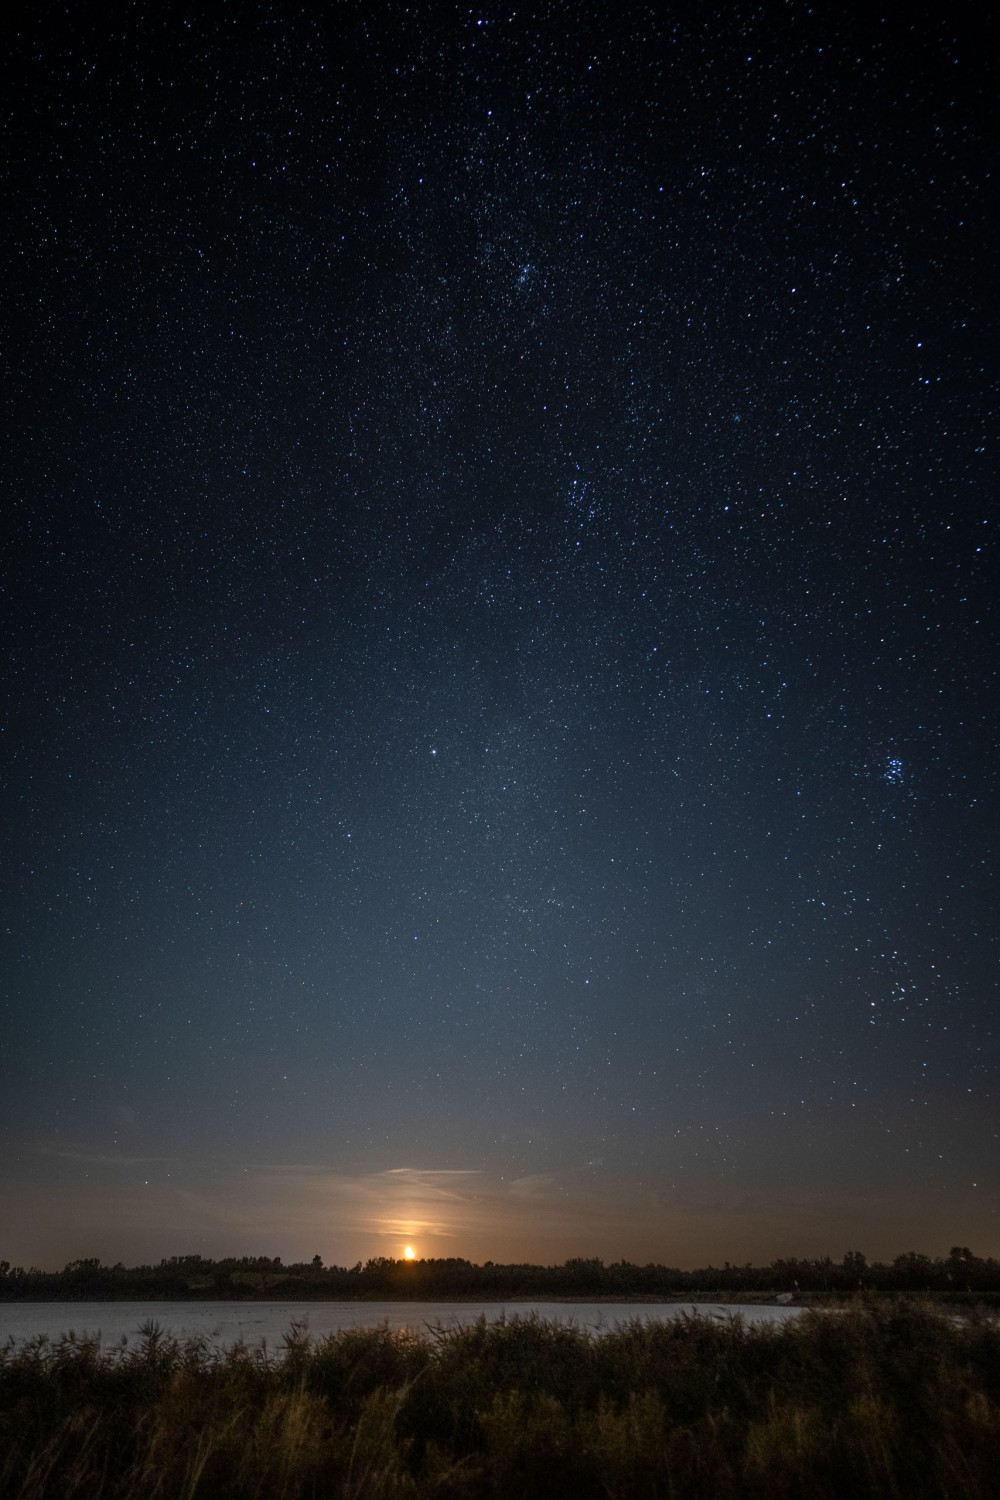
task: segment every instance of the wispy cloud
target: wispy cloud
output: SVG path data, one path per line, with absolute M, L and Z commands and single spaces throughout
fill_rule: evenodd
M 58 1264 L 85 1254 L 109 1260 L 150 1261 L 182 1253 L 279 1255 L 288 1262 L 320 1253 L 327 1262 L 349 1264 L 378 1255 L 399 1256 L 408 1243 L 422 1256 L 460 1256 L 475 1260 L 559 1262 L 574 1255 L 653 1260 L 688 1266 L 726 1258 L 730 1245 L 739 1244 L 741 1256 L 767 1262 L 777 1254 L 826 1254 L 832 1205 L 846 1240 L 873 1255 L 899 1251 L 878 1240 L 877 1229 L 889 1208 L 900 1241 L 922 1246 L 933 1233 L 944 1241 L 953 1228 L 943 1203 L 935 1220 L 927 1203 L 900 1195 L 892 1202 L 847 1194 L 752 1192 L 721 1193 L 717 1183 L 670 1190 L 536 1172 L 505 1180 L 478 1169 L 411 1165 L 351 1173 L 313 1162 L 229 1165 L 173 1160 L 166 1171 L 162 1158 L 125 1157 L 49 1145 L 44 1183 L 35 1168 L 18 1177 L 9 1165 L 0 1186 L 6 1206 L 4 1253 L 16 1263 Z M 973 1242 L 978 1226 L 969 1223 L 960 1238 Z
M 165 1165 L 171 1164 L 177 1159 L 168 1157 L 149 1155 L 132 1155 L 109 1152 L 99 1152 L 71 1146 L 57 1147 L 42 1144 L 37 1149 L 37 1154 L 46 1157 L 96 1166 L 121 1167 L 143 1166 L 156 1164 Z
M 426 1169 L 406 1167 L 387 1169 L 376 1175 L 383 1177 L 418 1179 L 422 1181 L 439 1180 L 445 1180 L 451 1178 L 465 1178 L 483 1175 L 478 1169 Z
M 553 1187 L 555 1180 L 551 1174 L 530 1174 L 507 1183 L 507 1193 L 514 1198 L 534 1199 L 547 1195 Z

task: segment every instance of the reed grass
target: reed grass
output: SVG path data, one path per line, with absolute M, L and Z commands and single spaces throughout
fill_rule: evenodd
M 986 1315 L 958 1322 L 919 1303 L 858 1305 L 843 1313 L 808 1312 L 787 1323 L 752 1325 L 697 1316 L 652 1324 L 633 1321 L 600 1336 L 530 1317 L 415 1335 L 374 1328 L 314 1340 L 294 1325 L 280 1349 L 216 1348 L 204 1340 L 176 1341 L 150 1322 L 135 1341 L 104 1350 L 92 1339 L 36 1340 L 0 1350 L 0 1498 L 14 1500 L 323 1500 L 327 1497 L 436 1497 L 440 1500 L 532 1500 L 536 1497 L 785 1500 L 853 1496 L 895 1500 L 994 1500 L 1000 1473 L 1000 1328 Z

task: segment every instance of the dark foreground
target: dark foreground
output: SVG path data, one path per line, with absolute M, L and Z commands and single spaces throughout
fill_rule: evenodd
M 994 1500 L 1000 1468 L 1000 1327 L 986 1316 L 959 1322 L 914 1303 L 879 1304 L 835 1313 L 809 1312 L 785 1326 L 747 1326 L 689 1317 L 665 1324 L 630 1325 L 600 1336 L 530 1319 L 465 1328 L 419 1339 L 381 1329 L 345 1332 L 315 1344 L 293 1328 L 280 1356 L 240 1347 L 223 1353 L 200 1341 L 178 1345 L 151 1324 L 138 1344 L 102 1354 L 94 1343 L 67 1339 L 0 1352 L 0 1497 L 37 1497 L 227 1497 L 296 1500 L 300 1497 L 562 1497 L 769 1497 L 947 1497 Z

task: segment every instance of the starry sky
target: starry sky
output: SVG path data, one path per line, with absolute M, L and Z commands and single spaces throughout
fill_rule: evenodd
M 167 4 L 42 5 L 4 24 L 3 926 L 0 1067 L 0 1255 L 49 1269 L 84 1254 L 133 1263 L 189 1252 L 354 1260 L 402 1253 L 549 1262 L 580 1254 L 689 1266 L 791 1255 L 999 1252 L 995 214 L 988 37 L 977 7 L 910 6 L 893 19 L 816 4 L 384 3 Z

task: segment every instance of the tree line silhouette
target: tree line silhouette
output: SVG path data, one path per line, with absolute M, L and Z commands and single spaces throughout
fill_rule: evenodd
M 57 1273 L 13 1266 L 0 1259 L 0 1301 L 93 1300 L 372 1300 L 645 1299 L 756 1298 L 783 1293 L 799 1297 L 840 1297 L 860 1292 L 929 1293 L 948 1298 L 1000 1301 L 1000 1260 L 976 1256 L 969 1248 L 956 1246 L 940 1259 L 910 1251 L 889 1262 L 870 1262 L 860 1251 L 847 1251 L 842 1260 L 781 1258 L 766 1266 L 725 1264 L 687 1271 L 655 1264 L 637 1265 L 623 1260 L 606 1265 L 601 1259 L 573 1258 L 560 1265 L 475 1263 L 459 1258 L 406 1260 L 378 1257 L 350 1267 L 325 1266 L 321 1258 L 285 1265 L 279 1257 L 235 1257 L 213 1260 L 196 1254 L 170 1257 L 155 1265 L 105 1265 L 97 1258 L 74 1260 Z

